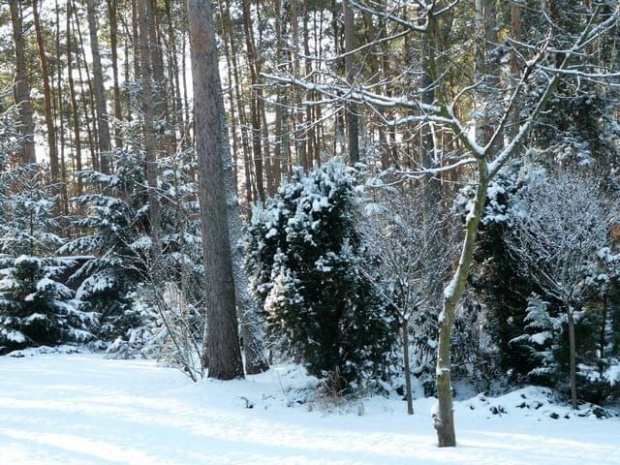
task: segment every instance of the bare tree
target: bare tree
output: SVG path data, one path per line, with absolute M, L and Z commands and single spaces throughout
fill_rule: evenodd
M 597 252 L 610 244 L 610 233 L 614 215 L 612 202 L 606 198 L 600 185 L 592 178 L 569 172 L 562 172 L 551 182 L 547 176 L 535 176 L 517 198 L 513 211 L 512 227 L 506 233 L 507 248 L 522 266 L 521 270 L 534 278 L 546 295 L 561 302 L 566 313 L 568 326 L 570 365 L 571 404 L 576 410 L 578 397 L 577 391 L 575 321 L 578 310 L 588 289 L 585 283 L 589 264 L 595 260 Z
M 379 261 L 379 280 L 374 279 L 376 263 L 368 263 L 367 276 L 389 303 L 398 319 L 402 337 L 404 370 L 408 413 L 413 415 L 410 351 L 410 326 L 412 319 L 422 321 L 421 314 L 432 314 L 441 303 L 434 290 L 437 279 L 440 283 L 448 277 L 451 264 L 458 252 L 455 239 L 455 228 L 450 227 L 453 223 L 439 203 L 430 209 L 425 202 L 426 192 L 424 188 L 406 183 L 401 187 L 381 188 L 375 195 L 379 199 L 367 205 L 367 213 L 362 224 L 362 231 L 372 253 Z M 414 330 L 422 334 L 421 339 L 432 338 L 432 328 L 415 326 Z
M 207 313 L 204 343 L 204 356 L 209 376 L 218 379 L 230 379 L 244 377 L 239 345 L 235 301 L 235 292 L 231 245 L 229 234 L 222 153 L 227 147 L 225 127 L 223 121 L 225 117 L 218 65 L 219 61 L 213 24 L 211 0 L 187 0 L 193 81 L 196 142 L 199 165 L 199 194 L 201 207 L 202 229 L 206 275 L 206 309 Z

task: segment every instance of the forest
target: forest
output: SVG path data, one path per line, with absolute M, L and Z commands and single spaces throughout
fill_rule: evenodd
M 71 346 L 117 359 L 149 359 L 178 369 L 192 381 L 237 379 L 264 373 L 281 363 L 294 363 L 316 380 L 314 396 L 352 401 L 366 395 L 399 396 L 413 415 L 414 395 L 437 399 L 430 414 L 440 448 L 456 446 L 453 397 L 462 391 L 498 396 L 532 384 L 549 389 L 558 404 L 599 417 L 614 417 L 620 401 L 620 5 L 614 0 L 0 0 L 0 356 L 38 347 Z

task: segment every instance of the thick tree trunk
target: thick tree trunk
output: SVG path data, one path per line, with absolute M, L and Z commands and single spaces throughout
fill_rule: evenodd
M 212 5 L 210 0 L 188 0 L 187 5 L 188 12 L 194 95 L 195 102 L 196 146 L 199 162 L 199 193 L 202 215 L 202 229 L 205 266 L 207 271 L 206 282 L 206 301 L 207 313 L 204 345 L 204 359 L 207 364 L 208 376 L 217 379 L 230 379 L 243 377 L 243 369 L 238 341 L 232 250 L 229 234 L 224 172 L 222 154 L 226 147 L 224 127 L 224 111 L 218 64 L 218 58 L 212 16 Z
M 274 164 L 275 169 L 276 189 L 289 175 L 289 155 L 290 151 L 289 146 L 288 119 L 288 102 L 286 96 L 287 90 L 278 85 L 276 94 L 275 131 Z M 286 8 L 282 9 L 282 0 L 275 0 L 275 9 L 276 17 L 275 21 L 276 41 L 276 56 L 280 59 L 281 63 L 287 63 L 287 54 L 283 46 L 283 38 L 285 34 L 287 21 Z
M 22 149 L 21 160 L 23 164 L 27 164 L 36 163 L 36 157 L 34 139 L 34 132 L 33 111 L 30 99 L 30 83 L 29 85 L 24 35 L 22 10 L 23 6 L 22 2 L 15 0 L 9 0 L 10 11 L 15 47 L 16 58 L 15 65 L 15 86 L 14 90 L 15 102 L 18 106 L 18 111 L 22 141 L 21 140 Z
M 228 137 L 223 137 L 224 149 L 222 153 L 222 158 L 226 196 L 228 208 L 228 222 L 232 251 L 233 268 L 235 284 L 235 294 L 238 316 L 240 324 L 240 335 L 243 341 L 246 374 L 255 374 L 263 372 L 269 368 L 264 353 L 264 346 L 257 318 L 257 304 L 250 294 L 247 275 L 244 268 L 242 223 L 241 210 L 238 202 L 236 179 L 233 160 L 236 149 L 231 153 Z M 231 63 L 234 59 L 231 52 L 234 48 L 230 19 L 228 5 L 219 4 L 223 12 L 223 25 L 226 36 L 229 40 L 225 40 L 228 71 L 229 88 L 233 86 L 233 72 Z M 231 91 L 230 107 L 233 124 L 235 111 L 234 100 Z M 265 142 L 266 122 L 264 118 L 262 128 Z M 236 145 L 236 130 L 232 130 L 234 148 Z M 221 131 L 224 135 L 228 136 L 228 129 L 224 126 Z M 252 28 L 246 24 L 246 34 L 252 33 Z M 265 144 L 264 152 L 268 158 L 267 144 Z M 260 100 L 262 110 L 264 110 L 263 104 Z M 247 43 L 253 46 L 252 42 Z
M 111 139 L 109 125 L 108 112 L 107 112 L 102 69 L 98 37 L 98 26 L 95 14 L 95 7 L 94 0 L 87 0 L 87 14 L 89 26 L 91 53 L 92 51 L 93 75 L 93 82 L 99 141 L 99 162 L 101 171 L 106 174 L 110 173 Z

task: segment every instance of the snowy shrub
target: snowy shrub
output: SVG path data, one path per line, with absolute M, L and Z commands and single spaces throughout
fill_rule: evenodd
M 298 170 L 290 182 L 282 186 L 265 208 L 254 213 L 248 236 L 247 252 L 252 291 L 262 305 L 272 344 L 301 361 L 311 374 L 337 384 L 344 391 L 353 389 L 353 384 L 384 374 L 397 331 L 393 318 L 364 273 L 362 265 L 368 257 L 355 223 L 358 205 L 355 196 L 354 178 L 343 166 L 337 163 L 329 163 L 307 176 Z

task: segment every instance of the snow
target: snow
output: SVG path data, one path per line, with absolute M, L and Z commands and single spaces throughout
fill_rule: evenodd
M 620 364 L 616 364 L 609 367 L 605 373 L 604 376 L 610 383 L 613 386 L 618 383 L 620 383 Z
M 108 360 L 93 354 L 36 354 L 26 351 L 21 358 L 0 357 L 0 463 L 49 465 L 100 464 L 183 465 L 194 464 L 355 465 L 500 464 L 504 465 L 587 464 L 620 464 L 619 419 L 564 418 L 567 408 L 545 401 L 548 392 L 537 388 L 527 388 L 496 399 L 481 396 L 455 403 L 458 448 L 438 450 L 429 415 L 434 399 L 417 399 L 414 406 L 417 415 L 407 416 L 405 402 L 377 397 L 346 405 L 320 400 L 298 404 L 308 393 L 302 389 L 312 382 L 294 366 L 279 367 L 244 381 L 219 382 L 208 379 L 194 385 L 177 370 L 157 367 L 153 362 L 141 360 Z M 558 419 L 551 419 L 550 410 L 561 412 Z
M 3 328 L 0 328 L 0 335 L 2 335 L 6 340 L 18 343 L 22 343 L 26 341 L 26 339 L 24 335 L 20 332 L 15 330 Z

